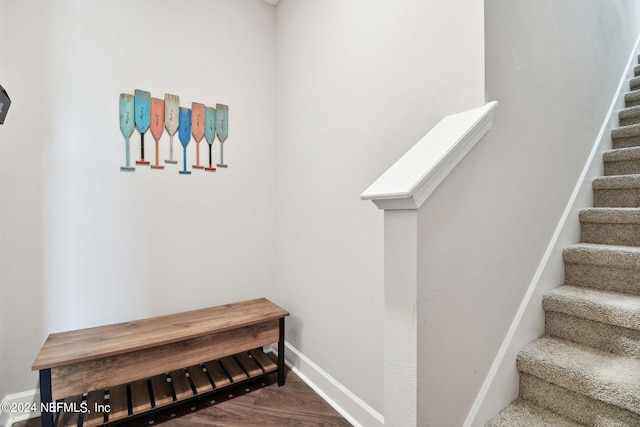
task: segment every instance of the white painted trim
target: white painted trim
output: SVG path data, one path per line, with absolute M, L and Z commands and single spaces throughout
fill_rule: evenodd
M 15 404 L 31 404 L 35 403 L 39 405 L 40 401 L 38 388 L 30 390 L 8 395 L 3 398 L 0 407 L 4 407 L 4 403 Z M 14 422 L 22 421 L 40 416 L 40 412 L 24 412 L 20 413 L 4 412 L 0 409 L 0 427 L 10 427 Z
M 491 127 L 493 114 L 498 102 L 492 101 L 481 107 L 446 117 L 442 120 L 382 175 L 362 193 L 361 199 L 373 201 L 379 209 L 418 209 L 444 179 Z
M 561 236 L 571 232 L 567 229 L 575 228 L 576 214 L 578 210 L 589 206 L 580 206 L 577 202 L 579 194 L 591 190 L 591 180 L 597 176 L 592 171 L 599 168 L 594 165 L 597 154 L 610 147 L 610 131 L 617 121 L 617 110 L 624 101 L 624 97 L 629 79 L 633 74 L 633 63 L 637 58 L 640 41 L 639 35 L 621 78 L 617 89 L 586 163 L 539 265 L 492 365 L 474 402 L 465 420 L 463 427 L 484 426 L 489 420 L 488 416 L 494 415 L 509 404 L 508 397 L 500 409 L 487 406 L 494 406 L 487 402 L 491 388 L 496 387 L 500 393 L 509 388 L 503 384 L 496 386 L 495 382 L 507 382 L 510 375 L 508 371 L 515 370 L 515 356 L 521 348 L 519 342 L 515 338 L 521 334 L 532 335 L 535 340 L 538 323 L 544 324 L 544 315 L 541 304 L 541 284 L 545 283 L 545 278 L 554 267 L 549 267 L 550 257 L 560 254 L 564 246 Z M 539 304 L 539 311 L 543 318 L 533 322 L 526 318 L 525 314 L 532 309 L 532 303 Z M 511 384 L 517 389 L 517 378 L 515 384 Z M 544 333 L 543 329 L 538 335 Z
M 285 361 L 294 373 L 299 377 L 348 421 L 355 426 L 363 426 L 372 427 L 384 425 L 384 417 L 325 371 L 292 345 L 285 341 L 286 350 Z M 277 346 L 273 344 L 269 350 L 277 354 Z

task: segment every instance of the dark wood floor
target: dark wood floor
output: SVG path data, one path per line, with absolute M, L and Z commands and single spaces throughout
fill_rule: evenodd
M 275 373 L 265 377 L 198 398 L 177 406 L 152 413 L 148 415 L 118 424 L 122 426 L 147 427 L 161 424 L 166 427 L 216 426 L 225 427 L 272 426 L 352 426 L 298 377 L 292 371 L 287 371 L 286 384 L 282 387 L 278 387 Z M 14 423 L 12 427 L 33 427 L 40 426 L 40 418 Z

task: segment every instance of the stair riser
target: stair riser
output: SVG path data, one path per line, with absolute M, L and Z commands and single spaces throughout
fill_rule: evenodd
M 627 108 L 635 106 L 640 105 L 640 93 L 628 93 L 624 95 L 626 109 Z
M 636 136 L 637 137 L 627 137 L 621 138 L 623 137 L 612 138 L 612 148 L 616 149 L 623 148 L 640 147 L 640 137 Z
M 520 373 L 520 396 L 543 408 L 553 411 L 584 425 L 598 427 L 624 427 L 640 425 L 640 416 L 627 410 L 599 401 L 545 381 L 529 374 Z
M 619 125 L 622 126 L 632 125 L 640 123 L 640 114 L 639 116 L 635 116 L 622 118 L 619 119 Z
M 634 160 L 612 161 L 604 161 L 604 172 L 605 176 L 623 175 L 630 174 L 640 174 L 640 160 Z
M 640 78 L 639 80 L 636 76 L 635 78 L 631 79 L 629 83 L 630 90 L 632 91 L 640 89 Z
M 562 313 L 547 311 L 545 314 L 545 333 L 559 338 L 596 348 L 616 354 L 635 358 L 640 360 L 640 331 L 594 321 L 569 315 Z
M 608 291 L 626 293 L 636 295 L 640 295 L 640 269 L 635 269 L 605 266 L 589 264 L 565 263 L 565 284 L 569 285 L 580 286 Z
M 630 189 L 599 189 L 593 191 L 594 199 L 594 207 L 640 207 L 640 188 L 632 188 Z
M 640 246 L 640 224 L 600 223 L 581 223 L 581 243 L 590 243 L 614 245 L 635 246 Z

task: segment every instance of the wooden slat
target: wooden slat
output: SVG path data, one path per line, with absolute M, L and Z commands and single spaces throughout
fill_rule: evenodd
M 241 381 L 247 378 L 246 374 L 238 364 L 235 359 L 231 356 L 220 359 L 222 365 L 230 377 L 233 382 Z
M 193 396 L 193 392 L 190 384 L 185 374 L 184 370 L 171 371 L 170 375 L 172 382 L 173 387 L 177 401 L 183 400 Z
M 97 390 L 99 391 L 94 391 L 88 394 L 86 401 L 87 401 L 87 406 L 90 413 L 85 414 L 83 420 L 83 427 L 92 427 L 104 424 L 104 417 L 105 415 L 104 410 L 100 410 L 104 408 L 105 398 L 105 390 Z
M 227 356 L 246 350 L 279 341 L 279 320 L 273 320 L 264 323 L 206 336 L 190 340 L 98 360 L 85 362 L 51 369 L 53 400 L 95 390 L 107 388 L 113 384 L 120 384 L 151 377 L 160 373 L 167 372 Z
M 201 365 L 195 365 L 197 366 L 192 366 L 187 369 L 197 394 L 203 393 L 208 391 L 213 390 L 213 386 L 202 369 Z
M 263 371 L 256 361 L 250 357 L 248 353 L 242 352 L 235 355 L 236 359 L 243 369 L 249 376 L 251 378 L 263 374 Z
M 261 349 L 255 349 L 250 351 L 250 353 L 253 357 L 260 365 L 265 372 L 269 372 L 276 371 L 278 367 L 276 363 L 271 360 Z
M 119 420 L 128 417 L 128 404 L 127 389 L 126 385 L 122 385 L 118 386 L 109 388 L 109 399 L 110 411 L 108 414 L 108 422 Z
M 156 409 L 167 405 L 173 402 L 173 396 L 169 384 L 167 380 L 166 375 L 162 374 L 163 375 L 158 375 L 151 378 L 152 390 Z
M 73 408 L 71 405 L 75 405 L 76 411 L 64 412 L 60 413 L 59 420 L 57 426 L 60 427 L 74 426 L 78 426 L 80 412 L 80 405 L 83 399 L 83 395 L 80 395 L 64 399 L 65 405 L 70 405 L 69 409 Z
M 211 361 L 204 364 L 210 376 L 214 382 L 216 388 L 221 388 L 231 384 L 231 381 L 225 373 L 221 367 L 218 361 Z
M 48 337 L 32 366 L 32 370 L 58 367 L 122 354 L 204 336 L 278 319 L 288 316 L 288 312 L 264 298 L 243 302 L 122 323 L 53 334 Z
M 152 408 L 151 401 L 149 393 L 148 384 L 147 380 L 141 380 L 133 382 L 130 386 L 131 390 L 131 394 L 132 414 L 135 415 L 149 410 Z

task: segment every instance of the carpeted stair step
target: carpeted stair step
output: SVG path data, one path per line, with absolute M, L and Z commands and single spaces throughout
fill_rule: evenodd
M 582 425 L 598 427 L 627 427 L 640 425 L 640 415 L 581 394 L 528 374 L 520 373 L 520 389 L 521 399 L 534 405 L 539 408 L 561 414 L 572 422 L 576 422 Z
M 634 65 L 634 75 L 636 76 L 640 76 L 640 65 L 636 65 L 635 67 Z
M 612 413 L 628 411 L 640 415 L 640 360 L 621 356 L 551 337 L 545 336 L 527 345 L 518 355 L 517 364 L 519 371 L 591 399 L 602 401 Z M 554 400 L 567 400 L 568 396 L 561 393 L 553 397 Z M 572 404 L 570 398 L 568 404 Z
M 632 124 L 634 125 L 621 126 L 617 128 L 612 129 L 611 133 L 612 141 L 612 147 L 615 149 L 621 148 L 636 147 L 640 147 L 640 124 Z M 640 105 L 640 102 L 635 105 Z M 640 94 L 640 91 L 637 92 Z
M 543 307 L 545 311 L 545 333 L 549 335 L 613 353 L 635 358 L 640 360 L 640 296 L 602 291 L 588 288 L 572 286 L 562 286 L 546 293 L 543 297 Z
M 581 425 L 545 409 L 539 407 L 528 401 L 519 398 L 491 420 L 486 426 L 489 427 L 579 427 Z
M 596 207 L 640 207 L 640 174 L 627 175 L 600 177 L 593 180 L 592 184 L 594 205 Z
M 640 123 L 640 105 L 630 107 L 619 111 L 619 122 L 620 126 L 624 126 L 636 124 Z
M 632 79 L 631 77 L 629 84 L 631 92 L 632 91 L 640 89 L 640 77 L 634 77 Z
M 629 148 L 623 148 L 605 151 L 603 154 L 604 168 L 604 172 L 606 176 L 624 175 L 631 174 L 640 174 L 640 147 L 631 147 Z
M 589 208 L 581 211 L 579 215 L 581 231 L 581 242 L 613 245 L 640 246 L 640 208 Z
M 624 97 L 626 107 L 630 107 L 638 105 L 640 105 L 640 90 L 636 91 L 634 91 L 626 93 Z
M 565 266 L 565 285 L 580 286 L 608 291 L 640 295 L 640 247 L 604 245 L 584 243 L 569 246 L 563 250 L 563 258 Z

